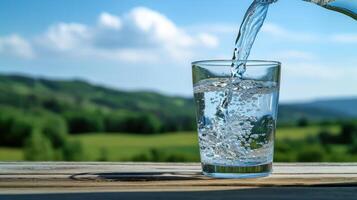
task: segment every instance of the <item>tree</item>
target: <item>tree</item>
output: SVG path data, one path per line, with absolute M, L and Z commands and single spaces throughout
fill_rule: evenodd
M 128 116 L 125 118 L 123 123 L 125 132 L 134 133 L 157 133 L 160 131 L 161 127 L 161 123 L 158 118 L 151 114 L 145 113 L 141 114 L 139 114 Z
M 297 161 L 300 162 L 319 162 L 324 161 L 325 157 L 325 153 L 322 147 L 313 145 L 314 146 L 306 146 L 298 152 L 297 157 Z
M 104 121 L 105 132 L 125 132 L 125 123 L 126 123 L 125 121 L 128 115 L 130 115 L 130 114 L 123 112 L 125 113 L 118 112 L 114 112 L 116 113 L 111 113 L 106 115 Z
M 83 147 L 81 143 L 80 142 L 76 140 L 77 141 L 67 141 L 62 148 L 63 158 L 64 160 L 69 161 L 80 161 L 85 160 Z
M 353 138 L 356 136 L 357 136 L 357 125 L 351 122 L 347 122 L 349 123 L 344 123 L 341 128 L 340 136 L 340 141 L 344 144 L 349 144 L 353 142 Z
M 68 125 L 70 134 L 71 133 L 81 133 L 96 132 L 100 132 L 104 130 L 104 123 L 102 117 L 96 113 L 77 111 L 79 112 L 69 112 L 64 115 Z
M 329 130 L 325 129 L 324 129 L 320 131 L 318 135 L 318 140 L 319 138 L 320 143 L 324 145 L 337 143 L 339 139 L 338 140 L 338 136 L 333 135 Z
M 24 140 L 31 135 L 32 130 L 34 126 L 33 121 L 22 112 L 18 109 L 9 107 L 0 107 L 0 138 L 1 136 L 0 144 L 4 146 L 14 146 L 18 147 L 23 145 L 24 144 Z
M 356 134 L 353 138 L 351 145 L 350 145 L 348 150 L 349 152 L 349 153 L 353 154 L 357 154 L 357 136 Z
M 34 130 L 29 138 L 26 140 L 24 150 L 24 155 L 26 160 L 35 161 L 44 161 L 53 160 L 54 158 L 54 151 L 51 143 L 49 139 L 42 134 L 39 130 Z
M 48 138 L 51 142 L 54 148 L 59 148 L 65 145 L 66 141 L 67 133 L 67 127 L 65 122 L 62 118 L 55 116 L 49 116 L 43 119 L 40 126 L 44 136 Z
M 297 126 L 300 127 L 305 127 L 309 125 L 308 119 L 304 117 L 300 118 L 297 122 Z

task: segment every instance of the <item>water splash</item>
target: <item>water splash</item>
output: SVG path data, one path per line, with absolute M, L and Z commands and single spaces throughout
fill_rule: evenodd
M 232 60 L 231 71 L 231 78 L 228 85 L 227 89 L 225 93 L 225 97 L 218 106 L 216 110 L 216 115 L 218 119 L 224 123 L 229 124 L 228 105 L 230 104 L 232 97 L 232 85 L 242 80 L 243 79 L 243 75 L 246 70 L 246 61 L 248 58 L 256 37 L 262 26 L 265 20 L 268 10 L 270 4 L 277 1 L 275 0 L 254 0 L 248 9 L 245 15 L 235 42 L 235 46 Z M 229 131 L 230 127 L 227 127 L 228 132 Z

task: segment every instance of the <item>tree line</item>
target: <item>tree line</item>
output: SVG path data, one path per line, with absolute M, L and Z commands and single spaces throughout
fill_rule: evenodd
M 281 162 L 326 162 L 330 161 L 337 162 L 347 162 L 356 159 L 357 147 L 357 121 L 351 120 L 337 123 L 337 121 L 333 122 L 335 127 L 338 123 L 339 130 L 337 132 L 331 130 L 330 125 L 320 125 L 321 127 L 318 133 L 314 135 L 309 136 L 304 139 L 285 139 L 281 141 L 276 142 L 275 149 L 275 156 L 273 160 Z M 343 147 L 342 149 L 339 147 Z
M 29 137 L 34 131 L 40 132 L 51 140 L 56 147 L 63 144 L 67 133 L 72 134 L 79 134 L 99 132 L 117 133 L 120 132 L 142 134 L 149 134 L 167 132 L 195 130 L 195 122 L 193 117 L 181 116 L 176 116 L 172 118 L 161 119 L 153 114 L 149 113 L 117 112 L 103 113 L 99 112 L 79 111 L 69 111 L 58 114 L 38 108 L 24 110 L 8 106 L 0 106 L 0 133 L 1 137 L 0 146 L 11 146 L 16 147 L 23 146 L 25 139 Z

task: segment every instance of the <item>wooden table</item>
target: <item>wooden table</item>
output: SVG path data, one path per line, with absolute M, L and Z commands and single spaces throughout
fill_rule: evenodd
M 123 163 L 99 162 L 87 162 L 81 163 L 73 162 L 0 162 L 0 200 L 35 199 L 47 199 L 51 200 L 64 199 L 83 199 L 87 200 L 96 199 L 144 199 L 148 200 L 153 199 L 173 200 L 180 199 L 186 200 L 193 199 L 202 199 L 206 200 L 215 199 L 262 199 L 267 200 L 274 199 L 350 199 L 357 200 L 357 163 L 279 163 L 274 165 L 274 171 L 271 177 L 255 179 L 215 179 L 202 176 L 200 172 L 201 169 L 199 163 Z

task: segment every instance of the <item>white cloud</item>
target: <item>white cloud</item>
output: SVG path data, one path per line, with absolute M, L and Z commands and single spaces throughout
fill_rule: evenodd
M 332 36 L 331 35 L 331 40 L 335 42 L 344 43 L 357 43 L 357 34 L 337 34 Z
M 0 55 L 7 55 L 28 59 L 35 58 L 35 54 L 32 47 L 30 43 L 23 38 L 15 34 L 12 35 L 3 37 L 0 37 Z
M 47 31 L 41 36 L 36 39 L 40 44 L 47 48 L 52 50 L 63 51 L 71 50 L 75 48 L 83 47 L 87 43 L 91 36 L 88 27 L 82 24 L 74 23 L 59 23 L 49 27 Z
M 117 30 L 121 28 L 122 24 L 121 19 L 118 17 L 114 15 L 112 15 L 106 12 L 104 12 L 99 16 L 98 23 L 99 25 L 105 28 L 113 29 Z
M 159 12 L 143 7 L 137 7 L 122 15 L 118 16 L 104 12 L 99 15 L 97 25 L 93 26 L 76 23 L 60 23 L 50 26 L 46 32 L 37 38 L 37 43 L 39 47 L 52 52 L 63 53 L 71 56 L 94 57 L 98 57 L 102 59 L 107 59 L 132 62 L 141 61 L 155 62 L 164 58 L 181 60 L 186 59 L 190 59 L 194 53 L 194 49 L 200 47 L 214 47 L 218 46 L 219 42 L 217 38 L 211 34 L 203 32 L 199 32 L 188 34 L 184 29 L 177 26 L 168 18 Z
M 291 31 L 282 27 L 281 26 L 274 23 L 265 23 L 262 28 L 261 30 L 262 32 L 270 35 L 280 39 L 290 40 L 294 41 L 305 42 L 311 42 L 318 41 L 319 39 L 319 37 L 317 35 L 310 33 L 301 32 L 297 31 Z
M 171 46 L 190 46 L 194 43 L 193 39 L 182 30 L 180 29 L 171 21 L 165 16 L 157 12 L 144 7 L 139 7 L 133 9 L 127 16 L 127 20 L 129 25 L 134 25 L 136 29 L 141 31 L 141 32 L 146 34 L 146 36 L 150 36 L 157 42 L 162 42 Z
M 202 33 L 198 35 L 198 39 L 200 40 L 202 44 L 204 44 L 208 47 L 217 47 L 219 43 L 217 38 L 216 37 L 206 33 Z
M 156 62 L 158 61 L 158 57 L 155 52 L 147 52 L 146 50 L 134 49 L 116 49 L 108 51 L 109 50 L 101 49 L 89 49 L 89 50 L 85 52 L 85 56 L 90 57 L 94 56 L 98 58 L 108 60 L 121 61 L 133 63 L 148 62 Z

